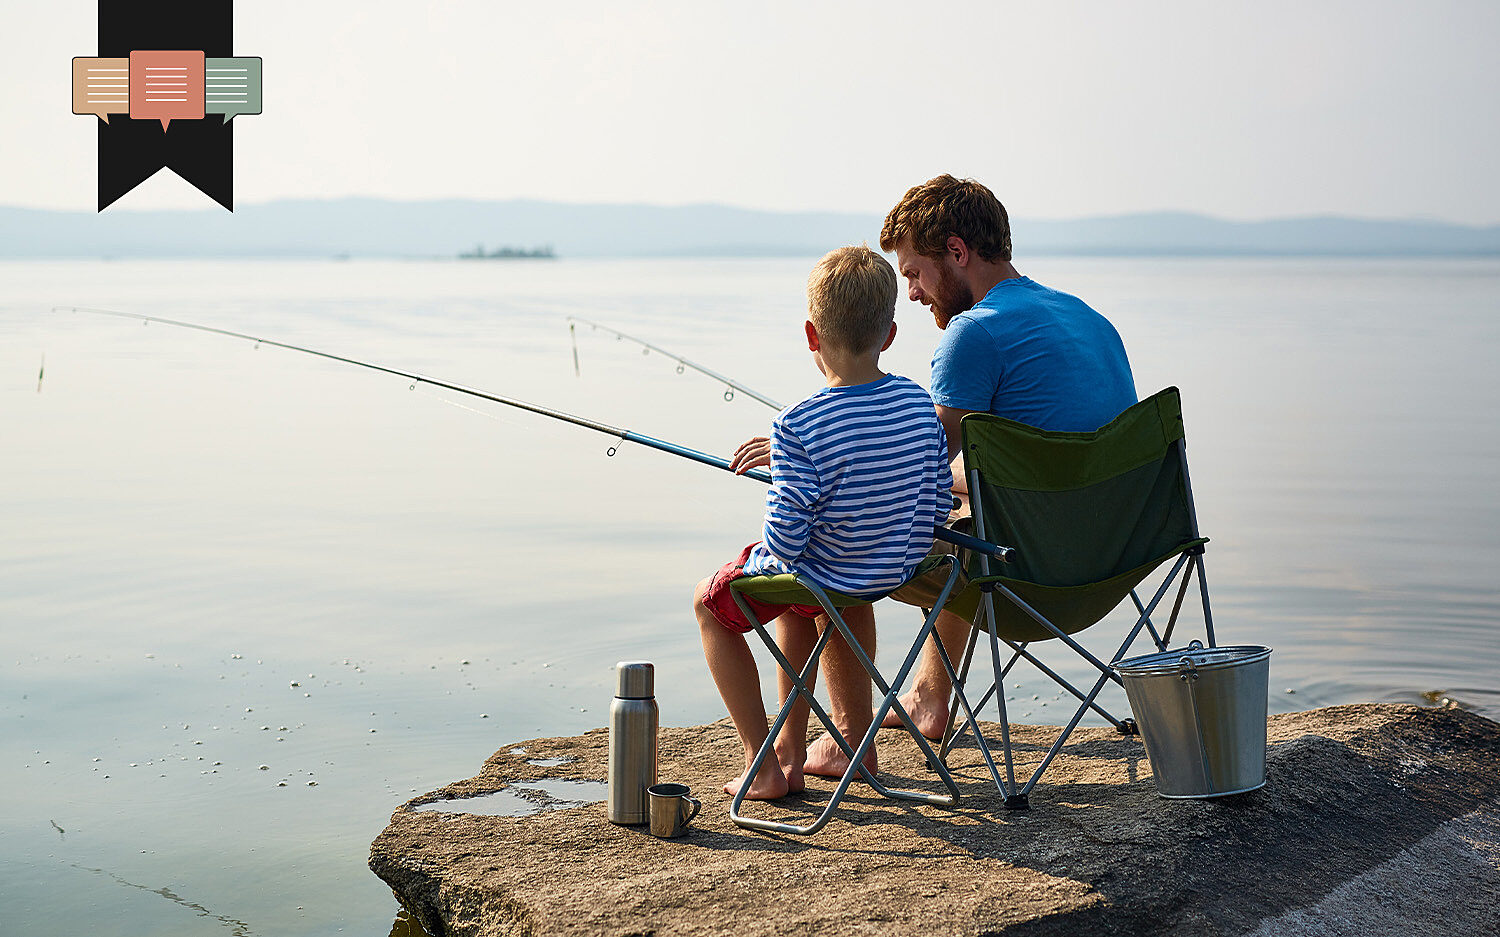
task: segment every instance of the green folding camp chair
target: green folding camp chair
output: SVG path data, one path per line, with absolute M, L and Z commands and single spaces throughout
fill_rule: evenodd
M 999 566 L 982 553 L 969 562 L 970 582 L 948 606 L 973 621 L 959 676 L 959 686 L 967 678 L 979 634 L 988 633 L 994 683 L 975 708 L 981 710 L 992 693 L 998 706 L 1006 779 L 998 784 L 1008 808 L 1026 808 L 1030 792 L 1086 713 L 1093 710 L 1125 734 L 1136 734 L 1134 721 L 1113 716 L 1097 700 L 1107 682 L 1121 683 L 1110 665 L 1121 660 L 1144 629 L 1160 651 L 1168 647 L 1193 573 L 1197 574 L 1208 644 L 1215 642 L 1203 561 L 1205 539 L 1199 533 L 1188 476 L 1180 400 L 1177 388 L 1168 388 L 1133 406 L 1094 432 L 1049 432 L 988 414 L 969 414 L 960 422 L 976 537 L 1014 546 L 1012 561 Z M 1079 700 L 1080 706 L 1025 783 L 1018 786 L 1003 688 L 1007 676 L 1020 658 L 1031 663 Z M 1129 596 L 1138 616 L 1109 662 L 1101 660 L 1071 637 L 1103 619 Z M 1039 658 L 1032 644 L 1053 639 L 1080 655 L 1097 675 L 1090 690 L 1079 690 Z M 1143 604 L 1135 589 L 1160 566 L 1176 559 L 1148 603 Z M 1175 580 L 1180 583 L 1167 625 L 1159 631 L 1151 616 Z M 940 752 L 944 759 L 972 721 L 960 726 L 951 715 Z M 980 731 L 972 732 L 980 749 L 989 750 Z M 1001 643 L 1011 649 L 1008 663 L 1001 664 Z
M 949 598 L 960 578 L 958 562 L 952 554 L 924 558 L 907 582 L 919 580 L 935 584 L 937 598 L 931 610 L 924 609 L 924 620 L 896 677 L 888 684 L 851 633 L 839 610 L 875 601 L 870 598 L 858 598 L 826 590 L 807 577 L 791 574 L 741 577 L 730 584 L 731 595 L 793 685 L 745 777 L 754 777 L 771 753 L 776 738 L 799 697 L 805 699 L 830 736 L 850 759 L 850 767 L 841 777 L 828 803 L 810 825 L 800 825 L 742 816 L 746 784 L 734 797 L 729 815 L 740 827 L 801 835 L 813 835 L 827 823 L 858 774 L 879 794 L 885 797 L 948 807 L 958 803 L 959 790 L 952 776 L 896 697 L 909 675 L 937 619 L 937 612 Z M 807 686 L 834 631 L 839 631 L 882 696 L 868 731 L 856 746 L 844 737 Z M 862 765 L 885 715 L 893 708 L 938 774 L 946 793 L 890 789 Z M 783 654 L 774 639 L 743 599 L 747 596 L 772 604 L 818 604 L 829 617 L 831 626 L 823 628 L 805 667 L 799 671 Z M 1009 555 L 1007 550 L 940 528 L 937 537 L 999 559 Z M 978 734 L 978 724 L 951 663 L 945 656 L 944 662 L 957 690 L 955 704 L 965 712 L 968 726 Z M 991 760 L 990 767 L 998 782 L 998 771 Z

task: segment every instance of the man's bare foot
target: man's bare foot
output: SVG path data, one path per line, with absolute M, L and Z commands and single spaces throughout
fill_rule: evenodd
M 806 757 L 805 751 L 794 753 L 783 753 L 779 748 L 776 752 L 783 775 L 786 779 L 789 793 L 798 793 L 805 790 L 804 764 Z
M 746 799 L 755 800 L 772 800 L 785 796 L 789 791 L 789 782 L 778 763 L 768 761 L 761 768 L 745 795 Z M 736 795 L 745 781 L 745 775 L 742 774 L 724 785 L 723 790 L 726 794 Z
M 803 766 L 805 773 L 819 776 L 837 778 L 842 776 L 849 766 L 849 759 L 842 749 L 829 735 L 825 734 L 809 745 L 806 760 Z M 878 773 L 878 762 L 875 748 L 872 746 L 865 758 L 864 765 L 873 774 Z
M 949 711 L 946 695 L 940 699 L 924 694 L 918 689 L 914 689 L 904 696 L 900 697 L 900 702 L 912 719 L 918 730 L 929 740 L 940 740 L 947 726 Z M 882 728 L 899 728 L 904 725 L 893 707 L 886 714 L 881 724 Z

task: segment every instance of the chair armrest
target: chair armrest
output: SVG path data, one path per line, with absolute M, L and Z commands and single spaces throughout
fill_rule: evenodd
M 946 527 L 939 526 L 934 529 L 934 538 L 976 552 L 985 554 L 1003 562 L 1009 562 L 1013 557 L 1016 548 L 991 543 L 950 529 Z

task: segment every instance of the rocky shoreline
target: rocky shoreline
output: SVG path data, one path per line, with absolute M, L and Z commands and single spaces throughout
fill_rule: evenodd
M 950 810 L 886 801 L 858 784 L 828 827 L 811 839 L 758 834 L 732 825 L 719 786 L 738 768 L 739 745 L 728 722 L 661 730 L 660 778 L 689 784 L 705 806 L 686 837 L 670 841 L 606 822 L 603 804 L 570 801 L 605 778 L 606 732 L 517 743 L 492 755 L 477 775 L 415 798 L 399 808 L 372 846 L 368 865 L 433 936 L 710 934 L 1059 935 L 1083 934 L 1366 935 L 1373 933 L 1500 933 L 1500 724 L 1464 711 L 1363 703 L 1270 717 L 1266 788 L 1208 801 L 1169 801 L 1156 795 L 1141 742 L 1106 729 L 1079 729 L 1032 795 L 1032 810 L 1006 812 L 973 748 L 960 748 L 952 758 L 964 800 Z M 881 735 L 882 770 L 887 781 L 921 788 L 934 785 L 915 745 L 893 730 Z M 760 814 L 804 821 L 825 802 L 833 783 L 814 779 L 807 793 L 755 808 Z M 1039 757 L 1056 729 L 1012 727 L 1023 759 Z M 465 813 L 503 797 L 520 817 Z

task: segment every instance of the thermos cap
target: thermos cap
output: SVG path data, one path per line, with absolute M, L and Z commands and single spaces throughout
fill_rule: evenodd
M 647 661 L 622 661 L 617 664 L 617 697 L 625 699 L 651 699 L 654 695 L 654 664 Z

